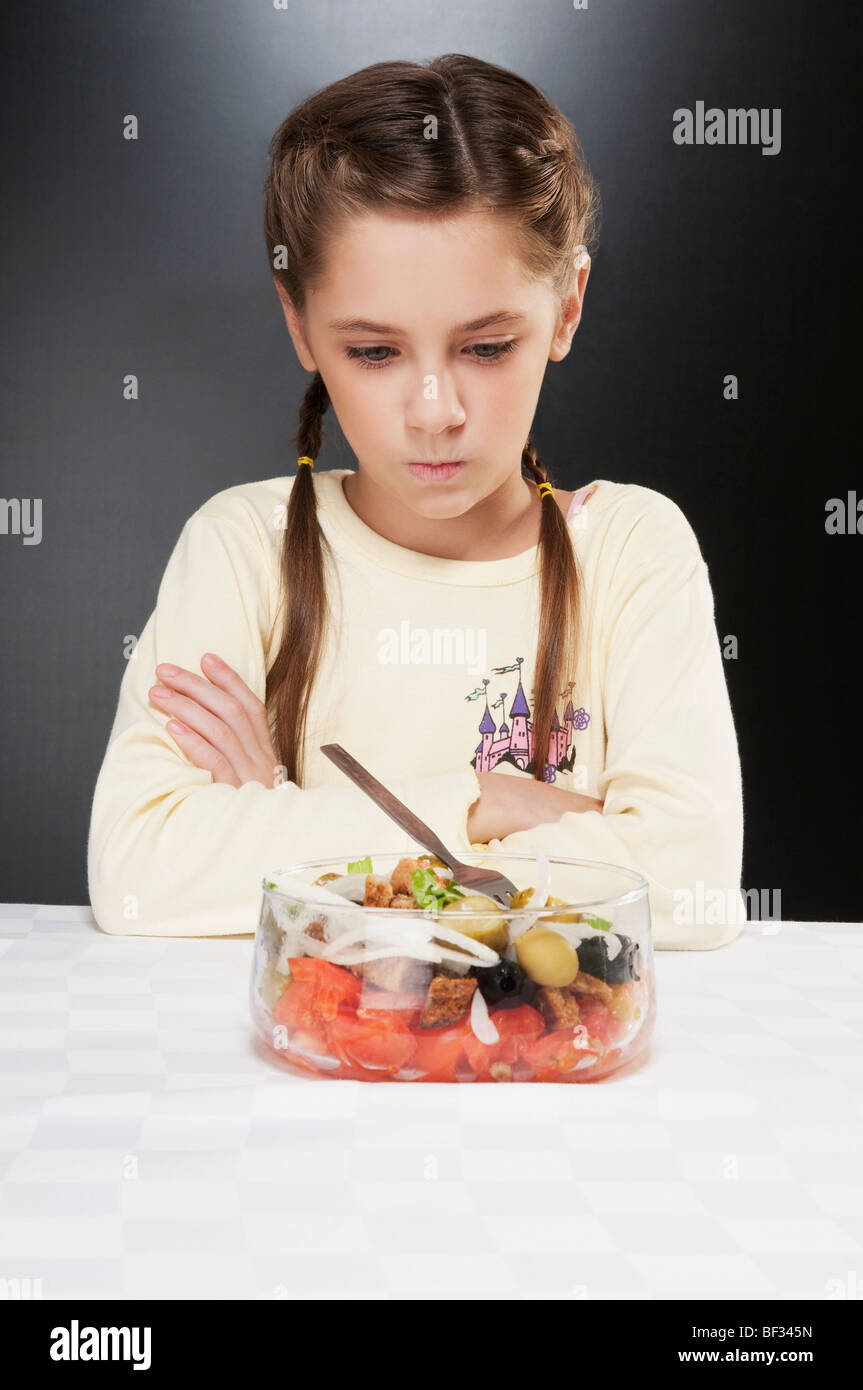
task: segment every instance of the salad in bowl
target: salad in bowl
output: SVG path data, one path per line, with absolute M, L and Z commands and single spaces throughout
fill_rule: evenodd
M 268 1046 L 294 1073 L 339 1079 L 456 1082 L 585 1082 L 601 1079 L 630 1061 L 647 1046 L 654 1022 L 654 973 L 646 879 L 631 870 L 594 861 L 487 852 L 463 854 L 464 862 L 505 873 L 517 890 L 506 904 L 460 885 L 449 867 L 435 856 L 386 854 L 298 865 L 266 877 L 254 951 L 250 1001 L 255 1025 Z

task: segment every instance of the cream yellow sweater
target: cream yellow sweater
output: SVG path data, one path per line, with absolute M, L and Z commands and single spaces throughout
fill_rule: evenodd
M 419 848 L 318 751 L 321 743 L 339 742 L 431 826 L 455 853 L 469 848 L 467 814 L 479 791 L 476 769 L 528 778 L 532 746 L 533 677 L 538 626 L 538 549 L 493 561 L 458 561 L 419 554 L 380 537 L 353 512 L 341 487 L 347 468 L 313 473 L 320 522 L 336 561 L 329 587 L 334 619 L 313 695 L 307 734 L 305 786 L 217 785 L 180 750 L 148 696 L 158 662 L 170 662 L 201 674 L 200 657 L 210 649 L 232 665 L 260 699 L 278 646 L 279 564 L 290 476 L 234 486 L 213 496 L 186 522 L 165 570 L 155 606 L 121 680 L 118 707 L 94 793 L 88 847 L 89 890 L 95 918 L 105 932 L 154 936 L 251 934 L 256 928 L 263 875 L 309 860 L 350 858 Z M 568 812 L 557 821 L 490 841 L 490 848 L 573 855 L 636 868 L 648 881 L 656 946 L 708 949 L 732 940 L 741 929 L 742 794 L 739 755 L 716 628 L 709 575 L 693 530 L 676 503 L 648 487 L 597 480 L 587 502 L 568 519 L 583 578 L 585 622 L 575 684 L 560 695 L 548 768 L 556 784 L 604 800 L 604 812 Z

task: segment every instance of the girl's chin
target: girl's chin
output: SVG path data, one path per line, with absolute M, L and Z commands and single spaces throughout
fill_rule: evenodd
M 478 499 L 471 494 L 468 489 L 446 490 L 446 497 L 443 488 L 439 490 L 432 486 L 424 493 L 409 495 L 404 498 L 406 504 L 416 515 L 431 520 L 442 520 L 455 519 L 468 513 L 475 505 Z

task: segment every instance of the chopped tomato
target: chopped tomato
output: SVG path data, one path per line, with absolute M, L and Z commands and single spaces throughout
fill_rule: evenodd
M 275 1024 L 283 1025 L 290 1029 L 305 1029 L 312 1033 L 319 1033 L 324 1036 L 323 1025 L 315 1009 L 314 990 L 310 983 L 296 980 L 292 980 L 273 1007 L 272 1017 Z
M 285 1050 L 279 1043 L 291 1048 L 295 1046 L 312 1055 L 327 1056 L 330 1050 L 324 1023 L 319 1014 L 312 985 L 305 981 L 292 980 L 284 991 L 272 1010 L 274 1032 L 281 1028 L 282 1036 L 274 1043 L 277 1051 Z
M 597 998 L 592 996 L 583 995 L 578 997 L 579 1014 L 581 1023 L 585 1026 L 590 1037 L 592 1047 L 596 1050 L 604 1050 L 612 1042 L 617 1040 L 619 1024 L 605 1004 Z
M 533 1070 L 537 1081 L 553 1081 L 577 1065 L 584 1058 L 597 1055 L 593 1050 L 583 1045 L 583 1035 L 574 1035 L 573 1028 L 569 1027 L 551 1031 L 538 1039 L 534 1044 L 523 1053 L 523 1059 Z
M 401 1017 L 391 1011 L 359 1009 L 354 1013 L 342 1009 L 327 1025 L 327 1034 L 332 1051 L 348 1066 L 357 1066 L 375 1071 L 398 1072 L 412 1057 L 416 1048 L 415 1038 Z
M 496 1062 L 513 1063 L 533 1045 L 546 1026 L 541 1015 L 528 1004 L 513 1008 L 496 1010 L 489 1015 L 499 1034 L 499 1042 L 492 1044 L 484 1044 L 471 1032 L 465 1047 L 465 1053 L 470 1066 L 478 1076 L 487 1077 L 491 1065 Z
M 598 1080 L 617 1069 L 621 1064 L 622 1051 L 617 1047 L 604 1054 L 596 1066 L 585 1069 L 584 1081 Z
M 356 1007 L 360 999 L 362 988 L 361 981 L 351 972 L 326 960 L 313 957 L 289 958 L 289 967 L 294 983 L 309 984 L 313 991 L 314 1007 L 322 1020 L 329 1021 L 334 1019 L 342 1006 Z
M 416 1044 L 416 1051 L 411 1061 L 412 1067 L 424 1073 L 417 1080 L 436 1082 L 453 1082 L 455 1078 L 455 1067 L 462 1054 L 466 1041 L 473 1036 L 468 1017 L 447 1028 L 415 1029 L 413 1033 Z

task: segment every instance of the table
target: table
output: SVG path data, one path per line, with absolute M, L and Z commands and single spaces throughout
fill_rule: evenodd
M 247 1007 L 252 938 L 158 939 L 101 934 L 88 908 L 0 904 L 0 1294 L 50 1298 L 429 1299 L 837 1298 L 863 1295 L 863 925 L 750 922 L 736 942 L 715 952 L 657 952 L 658 1025 L 648 1053 L 620 1075 L 594 1085 L 374 1085 L 300 1078 L 286 1072 L 253 1032 Z

